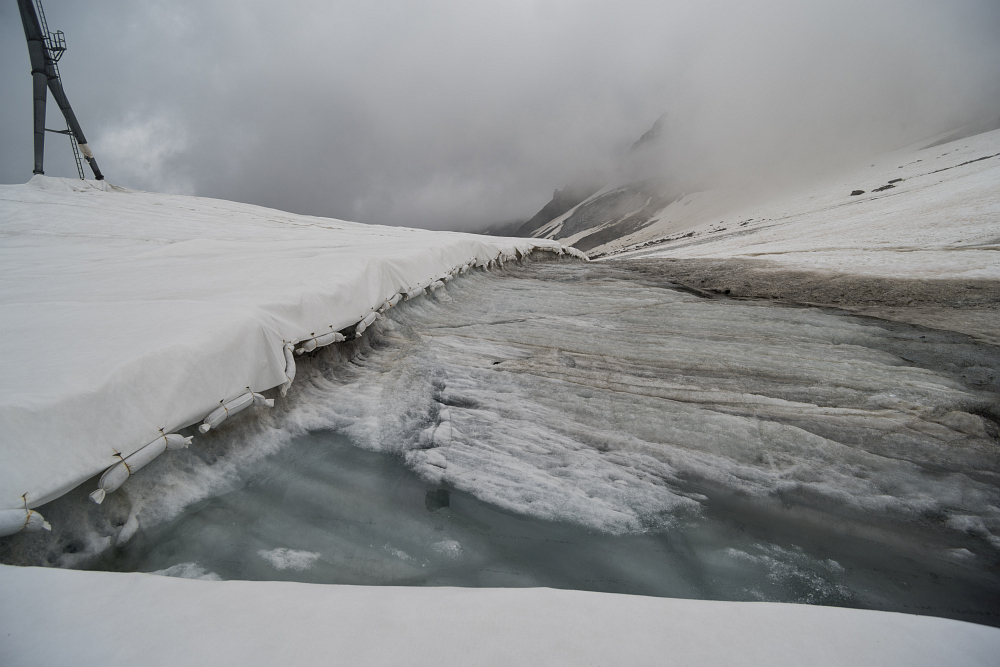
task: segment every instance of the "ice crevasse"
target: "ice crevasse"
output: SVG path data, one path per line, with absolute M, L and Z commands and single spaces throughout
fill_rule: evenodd
M 27 185 L 0 185 L 0 322 L 0 366 L 3 376 L 0 406 L 0 523 L 10 532 L 45 522 L 32 510 L 105 470 L 93 499 L 119 487 L 131 473 L 168 449 L 185 446 L 190 441 L 174 432 L 199 423 L 204 433 L 243 408 L 274 404 L 259 393 L 276 387 L 286 392 L 294 379 L 295 355 L 362 334 L 383 311 L 401 301 L 431 292 L 469 269 L 495 267 L 540 250 L 586 258 L 578 251 L 546 239 L 518 239 L 378 226 L 292 214 L 245 204 L 195 197 L 137 192 L 94 182 L 35 176 Z M 47 341 L 45 354 L 24 354 L 39 337 Z

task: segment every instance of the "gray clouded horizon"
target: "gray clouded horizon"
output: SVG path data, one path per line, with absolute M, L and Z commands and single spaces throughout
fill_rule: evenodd
M 636 139 L 664 112 L 666 140 L 656 168 L 706 184 L 745 177 L 778 179 L 820 171 L 1000 113 L 1000 4 L 994 0 L 740 1 L 503 2 L 228 2 L 95 0 L 87 3 L 45 0 L 50 28 L 65 30 L 69 49 L 60 64 L 66 89 L 108 181 L 129 187 L 232 199 L 296 212 L 385 224 L 461 229 L 530 216 L 546 202 L 554 189 L 592 173 L 607 173 Z M 31 175 L 31 84 L 27 52 L 15 2 L 0 4 L 0 182 L 25 182 Z M 47 136 L 46 173 L 74 176 L 65 138 Z M 61 127 L 57 108 L 49 103 L 49 127 Z

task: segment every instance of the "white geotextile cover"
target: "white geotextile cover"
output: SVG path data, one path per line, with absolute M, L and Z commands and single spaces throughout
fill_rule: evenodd
M 284 345 L 354 325 L 395 294 L 425 286 L 467 263 L 482 263 L 538 248 L 560 250 L 558 242 L 376 226 L 299 215 L 222 200 L 127 191 L 99 183 L 35 176 L 28 184 L 0 186 L 0 501 L 0 509 L 23 507 L 22 493 L 33 508 L 60 495 L 156 438 L 203 419 L 220 404 L 248 391 L 264 391 L 285 382 Z
M 897 613 L 792 604 L 688 600 L 549 589 L 483 589 L 322 585 L 271 581 L 204 581 L 153 575 L 0 566 L 0 622 L 5 638 L 0 643 L 0 664 L 11 665 L 319 665 L 394 665 L 442 667 L 452 665 L 608 665 L 878 667 L 994 666 L 1000 651 L 999 629 L 950 620 Z

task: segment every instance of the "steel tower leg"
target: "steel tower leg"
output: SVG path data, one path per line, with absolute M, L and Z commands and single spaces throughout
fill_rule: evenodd
M 46 111 L 47 95 L 46 49 L 44 40 L 35 10 L 30 0 L 18 0 L 18 5 L 26 38 L 32 70 L 33 86 L 34 157 L 34 165 L 33 174 L 43 174 Z
M 71 107 L 62 87 L 59 77 L 53 76 L 47 79 L 48 86 L 70 129 L 76 138 L 80 150 L 90 166 L 97 180 L 103 180 L 103 176 L 97 164 L 96 160 L 87 143 L 81 127 Z
M 33 85 L 34 162 L 33 174 L 44 174 L 43 164 L 44 158 L 45 131 L 47 96 L 47 77 L 43 71 L 36 71 L 32 73 Z
M 34 106 L 34 143 L 35 163 L 33 173 L 43 174 L 44 141 L 47 94 L 46 89 L 50 90 L 78 144 L 80 150 L 89 164 L 97 180 L 103 180 L 103 176 L 87 143 L 84 134 L 64 92 L 56 66 L 49 53 L 39 19 L 32 0 L 18 0 L 18 4 L 27 42 L 32 70 Z

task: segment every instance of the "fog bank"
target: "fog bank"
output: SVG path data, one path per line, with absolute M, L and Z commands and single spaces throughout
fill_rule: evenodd
M 69 50 L 60 65 L 68 93 L 109 181 L 136 188 L 220 197 L 306 213 L 387 224 L 472 230 L 496 221 L 530 217 L 560 187 L 586 174 L 613 168 L 635 140 L 665 112 L 664 142 L 644 158 L 643 170 L 708 184 L 736 179 L 779 180 L 823 170 L 1000 113 L 1000 4 L 987 0 L 934 3 L 923 0 L 703 2 L 544 2 L 468 3 L 226 2 L 98 0 L 87 4 L 47 0 L 49 27 L 66 31 Z M 14 2 L 0 5 L 0 146 L 0 181 L 25 182 L 31 175 L 31 78 L 23 34 Z M 45 166 L 49 175 L 74 175 L 65 138 L 49 134 Z M 48 127 L 61 127 L 52 103 Z

